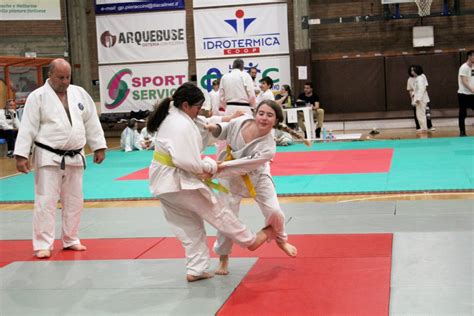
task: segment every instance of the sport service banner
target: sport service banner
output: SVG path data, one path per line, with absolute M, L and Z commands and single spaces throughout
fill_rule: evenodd
M 171 96 L 179 86 L 188 81 L 188 61 L 183 62 L 163 63 L 130 64 L 99 66 L 100 93 L 102 113 L 119 113 L 143 110 L 152 110 L 155 103 L 167 97 Z
M 171 60 L 184 60 L 188 58 L 187 52 L 186 35 L 185 11 L 171 11 L 167 12 L 162 12 L 144 13 L 121 15 L 96 16 L 98 57 L 99 64 L 152 61 Z
M 269 57 L 249 57 L 243 58 L 244 62 L 244 71 L 248 71 L 252 67 L 257 67 L 257 81 L 266 76 L 271 77 L 274 83 L 273 90 L 279 90 L 282 84 L 291 84 L 290 61 L 289 56 L 273 56 Z M 206 60 L 197 61 L 196 67 L 197 69 L 197 82 L 200 87 L 208 91 L 212 90 L 212 81 L 231 71 L 234 58 L 230 59 Z
M 150 11 L 169 10 L 184 9 L 184 0 L 118 0 L 95 0 L 95 11 L 97 15 L 102 14 L 107 14 L 126 13 L 137 12 Z
M 239 5 L 250 4 L 254 4 L 257 2 L 254 0 L 193 0 L 193 7 L 196 8 L 208 7 L 225 6 Z M 285 2 L 284 0 L 258 0 L 258 4 L 266 3 Z
M 235 56 L 244 57 L 250 55 L 289 54 L 288 36 L 287 15 L 287 4 L 279 4 L 236 7 L 232 7 L 194 10 L 194 25 L 196 52 L 196 58 L 200 59 L 222 57 L 231 57 Z

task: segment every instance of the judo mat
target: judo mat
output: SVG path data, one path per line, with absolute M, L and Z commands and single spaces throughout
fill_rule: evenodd
M 291 241 L 298 249 L 298 258 L 288 258 L 274 243 L 266 244 L 253 253 L 235 246 L 230 262 L 231 271 L 236 268 L 236 258 L 258 258 L 232 294 L 216 315 L 311 315 L 332 313 L 337 314 L 377 315 L 388 314 L 389 304 L 392 243 L 392 234 L 327 234 L 325 235 L 291 235 Z M 84 252 L 64 251 L 57 240 L 50 261 L 64 261 L 138 259 L 161 259 L 184 258 L 184 250 L 175 238 L 164 237 L 162 238 L 125 238 L 103 239 L 82 239 L 89 249 Z M 34 258 L 31 251 L 31 241 L 0 241 L 1 261 L 6 270 L 9 263 L 20 261 L 45 261 Z M 208 243 L 211 248 L 216 237 L 208 237 Z
M 300 144 L 277 148 L 277 154 L 272 164 L 272 172 L 277 192 L 280 196 L 331 194 L 362 194 L 377 193 L 471 191 L 474 187 L 474 138 L 470 137 L 457 138 L 448 138 L 393 140 L 315 143 L 310 148 Z M 107 158 L 101 166 L 92 164 L 91 157 L 87 157 L 88 165 L 84 175 L 84 196 L 86 200 L 143 199 L 152 198 L 148 188 L 147 169 L 152 158 L 152 152 L 124 152 L 117 150 L 107 151 Z M 0 202 L 17 202 L 34 201 L 34 174 L 27 174 L 0 179 Z M 215 155 L 215 147 L 208 147 L 204 155 Z

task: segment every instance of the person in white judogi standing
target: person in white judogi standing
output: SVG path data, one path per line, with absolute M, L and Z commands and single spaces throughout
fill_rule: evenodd
M 70 85 L 71 73 L 71 65 L 63 59 L 55 59 L 50 64 L 48 74 L 49 78 L 43 86 L 35 90 L 28 96 L 15 147 L 16 168 L 19 172 L 28 173 L 31 169 L 30 158 L 30 150 L 34 144 L 33 164 L 35 171 L 35 203 L 33 217 L 33 248 L 37 258 L 47 258 L 51 256 L 55 234 L 55 216 L 58 199 L 62 202 L 62 245 L 64 249 L 79 251 L 87 250 L 81 243 L 78 235 L 81 215 L 83 208 L 83 192 L 82 188 L 83 172 L 85 166 L 84 147 L 87 143 L 94 153 L 93 163 L 101 163 L 105 158 L 106 143 L 94 102 L 87 92 L 79 86 Z
M 238 110 L 243 111 L 249 114 L 252 114 L 252 109 L 256 107 L 256 98 L 252 79 L 248 73 L 243 71 L 244 69 L 244 63 L 242 59 L 234 60 L 231 72 L 223 75 L 220 80 L 219 92 L 221 103 L 221 107 L 225 109 L 225 115 L 229 115 Z
M 271 133 L 272 129 L 283 121 L 283 113 L 281 107 L 273 100 L 264 100 L 257 106 L 255 118 L 247 115 L 231 120 L 228 124 L 220 123 L 217 129 L 221 129 L 220 133 L 211 128 L 213 132 L 220 139 L 226 139 L 228 146 L 226 151 L 221 152 L 218 158 L 220 162 L 217 177 L 224 187 L 228 188 L 231 194 L 221 194 L 220 196 L 237 216 L 242 198 L 254 198 L 261 210 L 265 218 L 265 225 L 273 228 L 276 234 L 269 239 L 275 238 L 278 246 L 289 256 L 294 257 L 297 253 L 297 249 L 288 242 L 288 236 L 285 230 L 285 216 L 280 207 L 270 171 L 270 163 L 276 152 L 275 142 Z M 223 275 L 228 274 L 228 262 L 232 247 L 232 241 L 219 231 L 214 246 L 214 250 L 220 257 L 220 266 L 215 273 Z
M 151 193 L 155 196 L 159 197 L 162 204 L 165 217 L 177 237 L 181 242 L 186 254 L 186 279 L 190 282 L 213 277 L 209 271 L 210 265 L 210 258 L 204 223 L 206 221 L 224 234 L 242 246 L 254 251 L 274 233 L 271 227 L 262 230 L 255 234 L 245 227 L 231 211 L 220 204 L 215 193 L 211 189 L 210 177 L 217 172 L 217 163 L 209 157 L 202 158 L 201 153 L 207 144 L 210 134 L 207 130 L 205 118 L 198 115 L 204 101 L 203 91 L 191 83 L 185 83 L 176 90 L 172 97 L 164 99 L 149 116 L 147 126 L 148 131 L 152 133 L 156 131 L 154 156 L 149 169 L 149 185 Z

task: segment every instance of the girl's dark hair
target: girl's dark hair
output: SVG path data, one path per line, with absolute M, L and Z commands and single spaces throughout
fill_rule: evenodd
M 276 102 L 272 100 L 262 100 L 258 105 L 256 109 L 256 113 L 258 113 L 259 108 L 264 104 L 270 107 L 274 110 L 276 118 L 276 121 L 275 126 L 283 122 L 284 119 L 283 112 L 282 108 Z
M 287 91 L 289 96 L 293 96 L 292 95 L 291 87 L 288 85 L 287 84 L 283 84 L 282 87 L 285 91 Z
M 410 65 L 408 68 L 408 73 L 409 77 L 413 77 L 412 72 L 411 74 L 412 67 L 414 70 L 415 66 L 416 65 Z
M 153 133 L 157 130 L 168 114 L 171 101 L 174 101 L 174 107 L 181 108 L 183 103 L 187 101 L 190 106 L 196 105 L 200 105 L 204 102 L 205 98 L 203 93 L 197 86 L 190 82 L 187 82 L 182 85 L 176 90 L 172 96 L 164 99 L 156 106 L 154 111 L 149 115 L 147 125 L 147 132 Z
M 419 65 L 414 65 L 412 66 L 414 71 L 418 76 L 424 73 L 423 70 L 423 68 Z
M 134 128 L 134 127 L 137 122 L 135 119 L 130 119 L 128 122 L 127 126 L 132 129 Z

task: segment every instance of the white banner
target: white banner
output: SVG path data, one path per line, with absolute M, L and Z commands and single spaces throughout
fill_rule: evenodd
M 174 60 L 187 59 L 185 11 L 180 11 L 158 12 L 133 14 L 96 16 L 98 57 L 99 64 L 110 63 L 151 61 Z
M 0 1 L 0 21 L 7 20 L 61 20 L 60 4 L 60 0 L 9 0 L 7 1 Z
M 223 6 L 241 5 L 248 4 L 254 4 L 257 2 L 254 0 L 193 0 L 193 7 L 196 8 L 208 7 Z M 266 3 L 285 2 L 284 0 L 258 0 L 258 4 Z
M 271 57 L 249 57 L 243 58 L 246 72 L 251 67 L 256 67 L 258 72 L 257 77 L 257 81 L 266 76 L 271 77 L 274 83 L 273 90 L 279 90 L 282 84 L 286 84 L 291 85 L 290 60 L 289 56 L 273 56 Z M 217 60 L 209 60 L 197 61 L 196 67 L 197 71 L 197 82 L 200 87 L 209 91 L 212 89 L 212 81 L 220 77 L 232 69 L 232 63 L 234 59 L 221 59 Z
M 99 72 L 101 104 L 102 113 L 110 113 L 115 112 L 119 113 L 143 110 L 152 110 L 154 104 L 164 98 L 171 96 L 180 85 L 188 81 L 188 62 L 176 62 L 172 63 L 159 63 L 116 65 L 99 66 Z
M 194 10 L 194 25 L 196 52 L 196 58 L 207 58 L 256 55 L 279 54 L 289 54 L 288 40 L 287 9 L 287 4 L 276 4 L 274 5 L 266 5 L 210 9 Z

